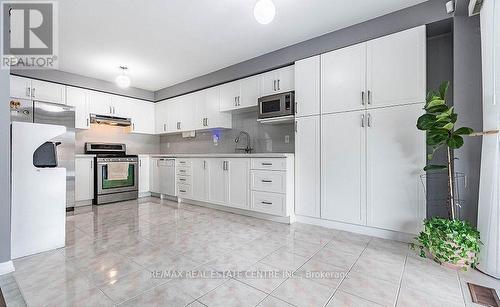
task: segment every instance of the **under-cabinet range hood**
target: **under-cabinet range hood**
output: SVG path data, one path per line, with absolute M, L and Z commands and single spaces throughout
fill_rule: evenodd
M 130 118 L 126 118 L 110 116 L 91 114 L 90 117 L 90 123 L 103 124 L 115 126 L 127 127 L 132 125 L 131 119 Z

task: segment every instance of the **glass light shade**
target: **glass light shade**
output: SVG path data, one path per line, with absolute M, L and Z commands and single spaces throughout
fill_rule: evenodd
M 274 18 L 276 13 L 276 9 L 274 3 L 270 0 L 260 0 L 255 4 L 254 11 L 254 16 L 257 21 L 261 24 L 265 25 L 270 23 Z
M 116 77 L 115 81 L 117 85 L 121 88 L 126 88 L 130 86 L 131 82 L 130 78 L 128 76 L 124 75 L 120 75 Z

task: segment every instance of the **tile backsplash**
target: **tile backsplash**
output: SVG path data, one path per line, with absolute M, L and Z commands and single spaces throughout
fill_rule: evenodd
M 257 111 L 233 114 L 232 121 L 233 129 L 215 130 L 196 132 L 195 138 L 183 138 L 180 134 L 160 136 L 160 149 L 162 153 L 234 153 L 236 145 L 245 147 L 246 140 L 243 136 L 239 144 L 235 144 L 235 139 L 241 131 L 246 131 L 251 136 L 251 145 L 256 153 L 274 152 L 285 153 L 294 153 L 294 127 L 293 123 L 279 124 L 277 125 L 261 124 L 256 121 L 257 117 Z

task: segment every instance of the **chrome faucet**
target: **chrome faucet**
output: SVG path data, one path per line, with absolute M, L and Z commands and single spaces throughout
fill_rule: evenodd
M 244 135 L 246 136 L 246 147 L 237 147 L 236 146 L 235 151 L 245 151 L 247 154 L 252 152 L 253 148 L 251 146 L 251 140 L 250 136 L 247 132 L 243 131 L 241 131 L 235 140 L 235 143 L 239 143 L 240 139 L 241 136 Z

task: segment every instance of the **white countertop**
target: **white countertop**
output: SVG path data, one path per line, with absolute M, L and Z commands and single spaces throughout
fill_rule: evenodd
M 94 158 L 95 156 L 96 155 L 90 154 L 75 154 L 75 158 Z
M 139 156 L 145 156 L 147 155 L 152 157 L 169 158 L 187 158 L 191 157 L 194 158 L 198 157 L 217 158 L 259 158 L 281 158 L 294 157 L 294 153 L 254 153 L 250 154 L 238 153 L 214 153 L 212 154 L 139 154 Z

